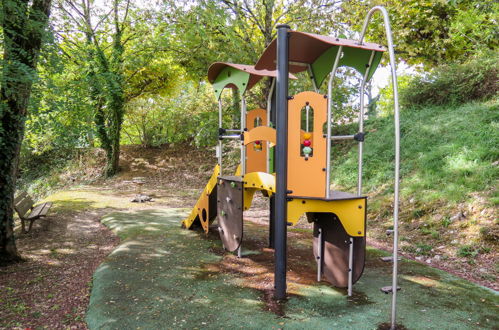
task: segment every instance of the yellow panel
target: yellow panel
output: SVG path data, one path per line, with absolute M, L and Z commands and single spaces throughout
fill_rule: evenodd
M 244 211 L 250 208 L 255 191 L 266 191 L 270 197 L 275 191 L 275 177 L 274 175 L 262 172 L 254 172 L 244 175 Z
M 213 190 L 216 186 L 217 182 L 217 178 L 220 174 L 220 168 L 218 164 L 214 167 L 213 173 L 205 187 L 196 204 L 187 218 L 181 221 L 185 228 L 190 228 L 198 215 L 202 225 L 205 232 L 208 232 L 209 221 L 202 221 L 202 210 L 205 209 L 206 211 L 206 219 L 210 219 L 209 200 L 209 196 Z
M 326 185 L 326 139 L 323 135 L 323 126 L 326 121 L 327 113 L 327 100 L 323 95 L 313 92 L 303 92 L 296 95 L 292 99 L 288 101 L 288 173 L 287 177 L 288 185 L 288 190 L 291 190 L 293 195 L 311 197 L 325 197 Z M 313 110 L 313 119 L 314 117 L 312 139 L 313 155 L 307 159 L 301 155 L 302 141 L 302 137 L 304 133 L 301 129 L 301 110 L 308 104 Z
M 268 136 L 260 134 L 261 128 L 267 128 L 267 111 L 263 109 L 254 109 L 247 112 L 246 119 L 246 123 L 248 131 L 244 132 L 244 136 L 246 149 L 246 172 L 267 172 L 267 156 L 268 148 L 267 143 L 261 143 L 261 149 L 256 151 L 254 141 L 260 140 L 267 141 Z M 255 118 L 261 118 L 260 126 L 255 126 Z M 247 142 L 248 136 L 254 137 L 253 139 Z M 274 133 L 274 143 L 275 141 L 275 131 Z
M 326 201 L 322 200 L 300 199 L 295 199 L 288 201 L 288 211 L 287 209 L 288 222 L 290 222 L 294 225 L 299 221 L 300 216 L 306 212 L 310 212 L 333 213 L 337 215 L 346 231 L 350 236 L 357 237 L 361 237 L 365 235 L 366 198 L 339 200 Z

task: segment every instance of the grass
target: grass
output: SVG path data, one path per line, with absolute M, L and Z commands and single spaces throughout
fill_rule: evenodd
M 472 103 L 452 108 L 445 106 L 436 106 L 408 109 L 401 113 L 401 191 L 402 197 L 414 199 L 421 202 L 430 202 L 440 200 L 457 203 L 468 199 L 473 192 L 489 192 L 497 183 L 499 166 L 492 164 L 499 159 L 499 106 L 496 101 L 486 103 Z M 392 193 L 394 148 L 393 137 L 394 126 L 392 118 L 386 117 L 367 121 L 366 130 L 370 133 L 366 136 L 364 159 L 364 191 L 386 194 Z M 333 177 L 337 184 L 353 190 L 356 184 L 357 166 L 357 149 L 341 147 L 335 147 Z M 356 124 L 342 129 L 353 133 L 357 129 Z M 497 202 L 499 198 L 496 190 L 491 200 Z M 415 216 L 421 215 L 422 210 L 415 210 Z

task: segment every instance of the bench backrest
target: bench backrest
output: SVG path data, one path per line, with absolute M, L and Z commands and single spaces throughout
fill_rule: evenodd
M 21 218 L 23 218 L 33 206 L 34 202 L 29 195 L 25 192 L 21 192 L 16 198 L 15 196 L 14 204 L 14 208 Z

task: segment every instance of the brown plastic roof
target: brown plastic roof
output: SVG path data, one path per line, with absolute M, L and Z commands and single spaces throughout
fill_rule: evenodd
M 211 84 L 214 82 L 222 70 L 226 67 L 231 67 L 236 69 L 242 71 L 249 73 L 250 77 L 247 86 L 247 90 L 251 89 L 254 85 L 264 77 L 277 77 L 277 70 L 265 70 L 267 69 L 258 70 L 252 65 L 238 64 L 222 62 L 215 62 L 209 67 L 208 72 L 208 78 Z M 297 79 L 294 75 L 291 74 L 288 76 L 292 79 Z
M 386 49 L 381 45 L 365 42 L 360 45 L 357 41 L 303 32 L 295 31 L 289 31 L 289 61 L 307 64 L 311 64 L 328 49 L 333 46 L 339 46 L 357 48 L 375 51 L 385 51 Z M 277 42 L 275 38 L 265 50 L 255 66 L 257 70 L 276 70 L 276 48 Z M 307 66 L 289 64 L 289 72 L 295 73 L 307 70 Z

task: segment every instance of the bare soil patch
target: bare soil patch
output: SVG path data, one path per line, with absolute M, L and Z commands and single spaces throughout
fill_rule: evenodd
M 93 272 L 118 243 L 118 238 L 98 221 L 107 211 L 103 209 L 95 211 L 50 213 L 47 218 L 38 220 L 29 234 L 17 235 L 17 245 L 26 261 L 0 268 L 0 328 L 35 328 L 42 327 L 52 329 L 86 329 L 84 318 L 89 300 Z

